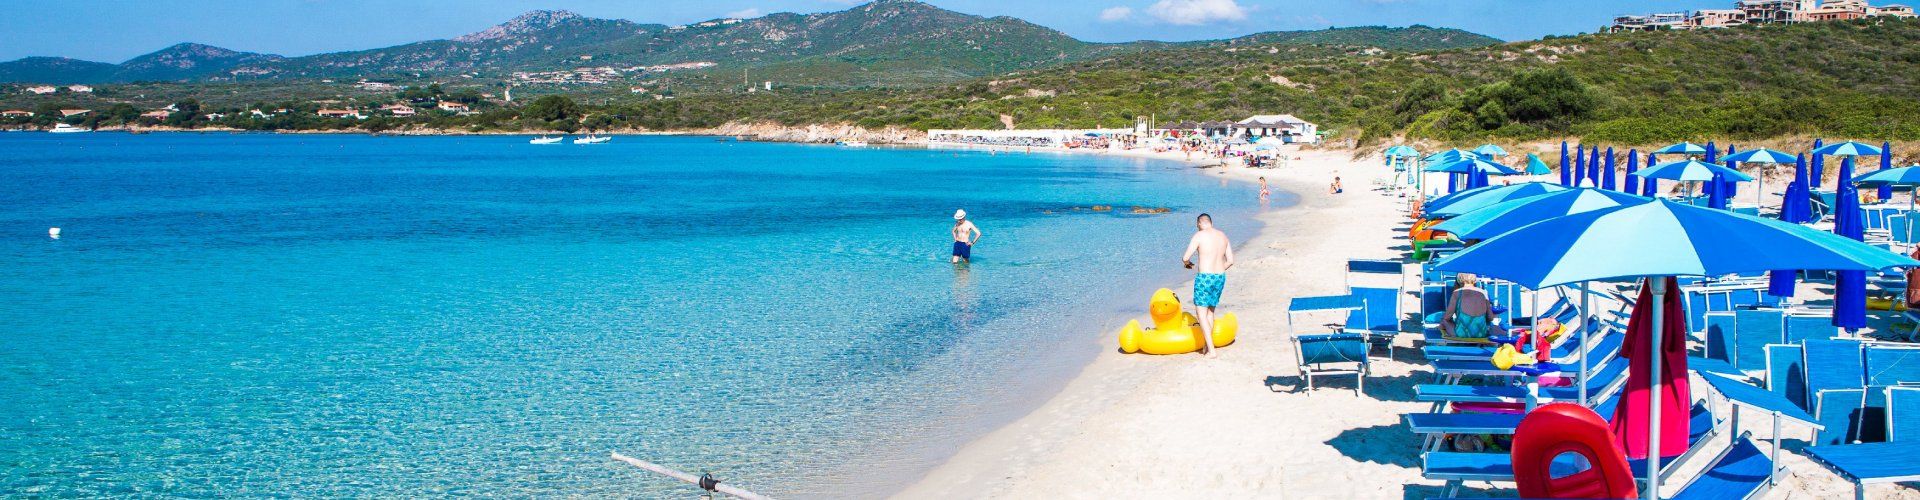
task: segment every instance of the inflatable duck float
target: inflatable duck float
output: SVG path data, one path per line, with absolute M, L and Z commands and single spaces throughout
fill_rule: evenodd
M 1148 311 L 1155 327 L 1144 330 L 1138 320 L 1131 321 L 1119 332 L 1119 344 L 1123 352 L 1161 355 L 1182 354 L 1200 351 L 1204 346 L 1204 338 L 1197 319 L 1193 314 L 1184 311 L 1179 300 L 1171 290 L 1162 288 L 1153 294 Z M 1213 338 L 1214 347 L 1224 347 L 1234 342 L 1238 325 L 1237 316 L 1231 313 L 1223 313 L 1215 319 Z

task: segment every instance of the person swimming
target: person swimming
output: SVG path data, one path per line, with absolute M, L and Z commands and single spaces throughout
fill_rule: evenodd
M 983 234 L 975 224 L 967 218 L 966 210 L 957 210 L 954 215 L 955 222 L 950 232 L 953 238 L 953 243 L 951 263 L 970 262 L 971 249 Z

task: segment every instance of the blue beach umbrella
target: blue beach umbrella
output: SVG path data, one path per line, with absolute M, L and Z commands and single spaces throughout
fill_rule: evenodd
M 1705 182 L 1714 181 L 1716 177 L 1737 182 L 1752 181 L 1751 177 L 1723 166 L 1696 160 L 1685 160 L 1658 165 L 1637 171 L 1634 175 L 1649 179 L 1664 179 L 1679 182 Z M 1714 193 L 1713 184 L 1707 184 L 1710 201 Z M 1689 198 L 1693 194 L 1689 186 Z
M 1506 201 L 1536 196 L 1574 189 L 1549 183 L 1537 182 L 1529 182 L 1502 186 L 1492 186 L 1473 191 L 1466 191 L 1447 199 L 1438 199 L 1422 211 L 1428 218 L 1437 219 L 1450 218 L 1488 206 Z
M 1723 195 L 1729 203 L 1737 196 L 1737 182 L 1722 182 L 1721 187 L 1725 192 Z M 1736 161 L 1723 158 L 1722 161 L 1729 169 L 1736 170 L 1740 170 L 1741 165 Z M 1726 149 L 1726 154 L 1730 156 L 1736 153 L 1736 146 L 1729 144 Z
M 1666 276 L 1712 276 L 1783 269 L 1844 270 L 1865 271 L 1920 266 L 1920 262 L 1833 234 L 1778 221 L 1661 201 L 1591 211 L 1545 220 L 1483 241 L 1436 263 L 1441 271 L 1470 272 L 1512 282 L 1534 290 L 1580 282 L 1648 277 L 1654 311 L 1663 311 L 1669 291 Z M 1659 499 L 1661 447 L 1662 376 L 1650 376 L 1642 387 L 1630 376 L 1628 392 L 1647 388 L 1649 430 L 1647 496 Z M 1651 322 L 1649 374 L 1665 375 L 1664 319 L 1657 317 Z
M 1920 185 L 1920 166 L 1905 167 L 1888 169 L 1884 168 L 1875 172 L 1857 177 L 1851 181 L 1860 186 L 1876 186 L 1884 190 L 1890 190 L 1896 186 L 1901 186 L 1911 191 Z M 1915 221 L 1915 196 L 1909 195 L 1909 201 L 1908 216 L 1909 234 L 1912 234 L 1915 223 L 1920 221 Z
M 1508 152 L 1496 145 L 1490 143 L 1484 144 L 1474 149 L 1473 152 L 1485 158 L 1490 160 L 1495 157 L 1507 156 Z
M 1795 179 L 1790 185 L 1782 203 L 1783 220 L 1794 223 L 1813 223 L 1810 176 L 1808 165 L 1805 154 L 1796 155 L 1795 166 Z
M 1576 149 L 1574 157 L 1575 167 L 1572 182 L 1569 186 L 1578 186 L 1583 180 L 1587 178 L 1586 154 L 1584 145 L 1576 145 Z
M 1608 147 L 1605 155 L 1603 175 L 1600 187 L 1607 190 L 1617 190 L 1615 164 L 1615 155 L 1613 147 Z
M 1430 172 L 1441 172 L 1465 174 L 1472 173 L 1481 173 L 1497 175 L 1513 175 L 1519 173 L 1507 166 L 1480 159 L 1475 157 L 1427 166 L 1424 170 Z
M 1624 188 L 1624 192 L 1637 194 L 1642 192 L 1638 182 L 1639 178 L 1633 175 L 1639 168 L 1639 156 L 1636 148 L 1628 152 L 1625 174 L 1623 178 Z
M 1725 176 L 1720 174 L 1715 174 L 1711 180 L 1705 183 L 1705 188 L 1707 192 L 1707 207 L 1717 209 L 1728 209 L 1728 202 L 1724 187 L 1725 181 Z
M 1537 154 L 1529 153 L 1527 157 L 1527 165 L 1524 172 L 1529 175 L 1544 175 L 1552 173 L 1551 169 Z
M 1822 139 L 1816 139 L 1811 154 L 1810 189 L 1816 189 L 1822 186 L 1824 175 L 1824 156 L 1817 152 L 1824 148 Z
M 1600 159 L 1600 148 L 1597 146 L 1590 149 L 1590 156 L 1588 162 L 1588 186 L 1593 187 L 1600 187 L 1600 170 L 1601 166 Z
M 1868 144 L 1852 141 L 1847 141 L 1817 148 L 1812 152 L 1817 155 L 1825 155 L 1849 157 L 1858 156 L 1874 156 L 1883 153 L 1880 148 Z
M 1882 154 L 1880 155 L 1881 163 L 1880 170 L 1887 170 L 1892 168 L 1893 162 L 1893 156 L 1890 141 L 1884 141 L 1881 147 Z M 1892 198 L 1893 189 L 1891 185 L 1881 185 L 1877 193 L 1877 198 L 1884 201 Z
M 1658 179 L 1643 178 L 1643 191 L 1641 194 L 1650 198 L 1658 196 Z M 1658 164 L 1657 155 L 1650 152 L 1647 156 L 1646 167 L 1651 167 Z M 1635 177 L 1640 177 L 1636 174 Z
M 1718 149 L 1714 142 L 1710 141 L 1706 148 L 1703 160 L 1709 163 L 1715 163 L 1718 156 Z
M 1514 199 L 1491 205 L 1465 213 L 1432 227 L 1432 229 L 1452 234 L 1464 240 L 1480 240 L 1490 238 L 1542 220 L 1611 207 L 1650 202 L 1649 198 L 1593 188 L 1576 188 L 1543 195 Z
M 1560 149 L 1560 160 L 1558 164 L 1560 177 L 1560 184 L 1565 185 L 1571 185 L 1572 171 L 1569 156 L 1568 142 L 1562 141 Z
M 1398 158 L 1415 157 L 1419 156 L 1418 152 L 1412 147 L 1405 145 L 1397 145 L 1387 149 L 1384 154 L 1388 157 L 1393 158 Z
M 1681 142 L 1661 148 L 1651 153 L 1658 154 L 1702 155 L 1707 152 L 1706 148 L 1689 142 Z
M 1852 332 L 1866 326 L 1866 281 L 1865 270 L 1846 270 L 1835 273 L 1835 293 L 1832 325 Z M 1862 240 L 1864 235 L 1864 215 L 1861 211 L 1858 192 L 1853 183 L 1842 181 L 1836 188 L 1836 205 L 1834 231 L 1837 235 L 1857 241 Z M 1841 179 L 1851 179 L 1855 161 L 1851 155 L 1843 158 L 1839 174 Z
M 1796 156 L 1782 152 L 1765 148 L 1758 148 L 1727 155 L 1724 159 L 1731 163 L 1738 162 L 1745 163 L 1778 164 L 1792 163 L 1796 161 Z M 1755 191 L 1759 192 L 1755 197 L 1764 196 L 1764 186 L 1757 186 Z M 1763 183 L 1763 178 L 1755 181 Z

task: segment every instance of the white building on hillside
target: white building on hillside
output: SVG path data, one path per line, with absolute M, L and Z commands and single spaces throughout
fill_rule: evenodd
M 1289 114 L 1279 115 L 1258 115 L 1236 122 L 1233 127 L 1233 135 L 1251 138 L 1278 137 L 1289 143 L 1314 143 L 1318 141 L 1319 133 L 1317 125 L 1300 119 Z

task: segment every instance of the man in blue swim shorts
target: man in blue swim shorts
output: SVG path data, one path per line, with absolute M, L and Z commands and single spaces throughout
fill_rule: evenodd
M 1235 264 L 1231 243 L 1226 235 L 1214 227 L 1210 215 L 1203 213 L 1196 218 L 1197 231 L 1193 236 L 1182 258 L 1185 267 L 1196 271 L 1193 300 L 1204 337 L 1205 355 L 1209 358 L 1215 358 L 1212 335 L 1216 308 L 1219 303 L 1226 281 L 1225 271 Z
M 965 210 L 957 210 L 954 215 L 955 223 L 951 230 L 951 234 L 954 240 L 951 261 L 956 264 L 964 261 L 970 263 L 970 255 L 972 247 L 983 234 L 968 218 Z

